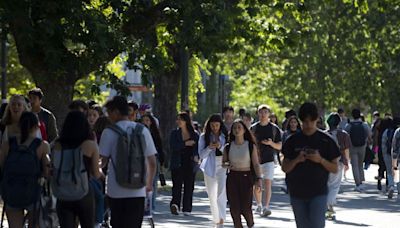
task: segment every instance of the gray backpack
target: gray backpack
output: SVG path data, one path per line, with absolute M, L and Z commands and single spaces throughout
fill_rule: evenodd
M 111 159 L 111 162 L 115 171 L 116 179 L 117 183 L 121 186 L 125 188 L 134 189 L 140 189 L 146 185 L 146 167 L 144 151 L 145 151 L 145 144 L 143 132 L 144 125 L 137 123 L 134 129 L 130 128 L 126 131 L 125 131 L 115 124 L 109 127 L 112 130 L 118 134 L 117 149 L 115 157 L 115 160 Z M 130 129 L 132 130 L 130 134 L 127 133 L 130 132 Z
M 58 199 L 66 201 L 74 201 L 79 200 L 88 194 L 89 190 L 88 175 L 83 159 L 83 154 L 80 147 L 73 149 L 69 149 L 63 150 L 59 152 L 52 151 L 52 159 L 53 175 L 51 185 L 54 196 Z

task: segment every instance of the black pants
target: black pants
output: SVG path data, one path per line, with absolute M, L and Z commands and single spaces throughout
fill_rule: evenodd
M 145 197 L 129 198 L 113 198 L 109 197 L 109 201 L 111 212 L 111 226 L 114 228 L 140 228 L 142 224 L 144 213 L 144 203 Z
M 57 204 L 56 207 L 60 225 L 61 228 L 76 228 L 76 220 L 78 217 L 81 227 L 82 228 L 93 228 L 94 226 L 95 217 L 94 194 L 91 187 L 89 193 L 85 197 L 80 200 L 76 201 L 67 201 L 57 200 Z
M 386 166 L 384 162 L 383 153 L 381 149 L 379 149 L 378 154 L 378 167 L 379 165 L 378 172 L 378 176 L 382 178 L 386 177 L 385 176 Z
M 188 166 L 186 167 L 181 167 L 177 169 L 171 170 L 171 175 L 173 184 L 172 191 L 172 199 L 170 205 L 176 204 L 180 210 L 181 207 L 182 195 L 182 184 L 183 186 L 183 207 L 182 212 L 192 212 L 192 203 L 194 187 L 195 177 L 195 173 L 192 166 Z
M 226 189 L 227 193 L 227 197 L 230 207 L 230 211 L 234 224 L 234 228 L 242 228 L 241 216 L 242 214 L 245 219 L 248 227 L 253 227 L 254 223 L 253 215 L 252 211 L 253 187 L 253 177 L 250 171 L 230 171 L 227 177 Z

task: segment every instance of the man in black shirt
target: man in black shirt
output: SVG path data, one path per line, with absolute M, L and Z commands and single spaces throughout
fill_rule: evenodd
M 262 206 L 262 192 L 255 189 L 254 193 L 257 203 L 257 208 L 256 212 L 261 214 L 261 216 L 269 216 L 271 213 L 269 206 L 272 193 L 272 184 L 274 173 L 275 162 L 274 161 L 274 154 L 276 154 L 280 149 L 281 151 L 282 143 L 280 130 L 278 126 L 270 122 L 269 116 L 271 112 L 270 106 L 265 105 L 259 105 L 258 110 L 259 122 L 254 124 L 251 129 L 255 135 L 260 155 L 260 164 L 262 172 L 265 186 L 264 189 L 265 194 L 264 209 Z
M 298 228 L 321 228 L 325 226 L 325 214 L 327 207 L 327 192 L 328 194 L 327 184 L 329 173 L 336 173 L 338 170 L 338 161 L 341 155 L 338 147 L 335 141 L 329 135 L 317 129 L 318 113 L 316 105 L 312 103 L 305 103 L 300 107 L 299 116 L 303 124 L 303 130 L 288 138 L 283 147 L 282 151 L 284 155 L 284 159 L 282 165 L 282 169 L 286 174 L 291 203 L 295 217 L 296 223 Z

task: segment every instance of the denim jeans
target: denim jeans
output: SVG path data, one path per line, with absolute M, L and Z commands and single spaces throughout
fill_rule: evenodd
M 386 171 L 387 176 L 388 186 L 390 187 L 394 187 L 394 177 L 392 171 L 392 155 L 387 153 L 383 153 L 383 157 L 385 164 L 387 172 Z
M 152 211 L 154 211 L 156 206 L 156 200 L 158 189 L 158 184 L 160 168 L 160 165 L 157 161 L 156 172 L 156 173 L 153 180 L 153 188 L 152 201 L 151 201 L 152 203 L 151 208 L 152 206 Z
M 105 206 L 104 205 L 105 197 L 103 193 L 103 187 L 101 182 L 100 181 L 93 178 L 90 179 L 90 184 L 92 187 L 94 192 L 95 210 L 95 222 L 98 223 L 102 223 L 104 218 L 104 210 Z
M 327 208 L 327 195 L 322 195 L 307 199 L 303 199 L 292 197 L 290 197 L 291 203 L 295 217 L 297 228 L 321 228 L 325 227 L 325 215 Z

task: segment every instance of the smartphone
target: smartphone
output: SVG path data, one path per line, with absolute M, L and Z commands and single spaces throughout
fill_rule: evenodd
M 315 154 L 316 152 L 316 150 L 314 149 L 309 148 L 305 148 L 304 151 L 306 154 Z

